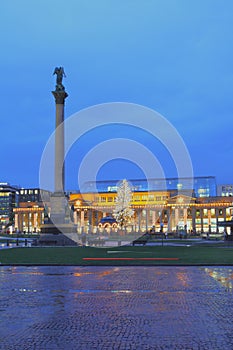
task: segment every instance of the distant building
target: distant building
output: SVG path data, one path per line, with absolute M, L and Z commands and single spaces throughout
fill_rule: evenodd
M 134 216 L 130 225 L 127 229 L 128 231 L 145 232 L 153 226 L 157 232 L 162 226 L 164 231 L 175 232 L 183 229 L 189 232 L 223 232 L 224 228 L 218 226 L 218 222 L 230 220 L 233 213 L 233 185 L 222 185 L 217 188 L 215 177 L 210 177 L 176 178 L 142 180 L 129 180 L 132 186 L 132 201 L 131 205 L 134 210 Z M 50 216 L 50 192 L 34 188 L 21 189 L 3 183 L 0 188 L 0 202 L 1 224 L 5 227 L 14 217 L 14 229 L 18 232 L 39 232 L 45 218 Z M 107 221 L 106 217 L 112 216 L 116 201 L 118 180 L 87 182 L 82 193 L 72 191 L 68 192 L 73 219 L 78 232 L 94 233 L 106 226 L 98 224 Z M 117 225 L 112 225 L 109 230 L 115 230 Z
M 15 224 L 14 228 L 15 232 L 28 233 L 35 233 L 40 232 L 40 228 L 44 221 L 44 207 L 42 203 L 34 202 L 29 202 L 23 203 L 23 202 L 19 204 L 19 207 L 14 209 L 15 221 L 14 219 Z
M 164 231 L 172 232 L 176 232 L 180 230 L 187 230 L 187 232 L 223 232 L 223 228 L 218 228 L 217 222 L 231 219 L 232 214 L 233 198 L 216 196 L 216 184 L 215 177 L 210 176 L 206 177 L 183 178 L 153 179 L 148 181 L 144 180 L 129 180 L 132 186 L 132 199 L 131 206 L 134 211 L 134 216 L 131 223 L 127 228 L 128 231 L 144 232 L 154 226 L 156 231 L 160 231 L 161 225 Z M 111 216 L 114 208 L 117 194 L 117 181 L 107 181 L 87 182 L 82 193 L 70 193 L 70 203 L 74 210 L 74 222 L 77 226 L 79 232 L 85 231 L 87 233 L 91 232 L 95 233 L 99 227 L 99 223 L 103 217 Z
M 42 195 L 44 200 L 49 201 L 49 196 L 50 192 L 48 191 L 42 190 L 38 188 L 21 188 L 19 191 L 19 203 L 26 202 L 42 202 Z
M 145 232 L 153 226 L 158 233 L 162 224 L 164 231 L 172 232 L 176 232 L 181 229 L 198 233 L 211 231 L 215 232 L 219 231 L 223 232 L 223 228 L 218 229 L 217 222 L 229 220 L 232 215 L 233 197 L 205 197 L 199 198 L 193 197 L 189 197 L 183 194 L 173 196 L 172 192 L 168 191 L 142 191 L 138 192 L 133 192 L 133 196 L 131 206 L 134 211 L 132 222 L 127 229 L 128 231 Z M 70 195 L 70 203 L 74 209 L 74 222 L 77 226 L 78 232 L 95 233 L 102 218 L 112 215 L 116 200 L 117 192 L 100 192 L 98 193 L 78 193 Z
M 13 222 L 13 217 L 14 217 L 13 213 L 13 209 L 18 206 L 19 191 L 19 187 L 17 186 L 12 186 L 8 183 L 0 183 L 0 230 L 7 230 L 7 228 L 11 226 Z
M 223 185 L 218 185 L 217 188 L 217 195 L 220 196 L 233 196 L 233 184 L 225 184 Z
M 36 233 L 40 232 L 41 225 L 44 223 L 44 218 L 48 215 L 47 210 L 48 212 L 47 205 L 49 206 L 49 197 L 50 192 L 48 191 L 42 190 L 38 188 L 20 188 L 19 194 L 18 207 L 13 209 L 14 215 L 14 230 L 17 232 L 32 233 Z M 43 199 L 45 202 L 44 204 Z

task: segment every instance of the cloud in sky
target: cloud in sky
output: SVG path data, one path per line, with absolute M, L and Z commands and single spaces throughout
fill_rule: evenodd
M 25 186 L 38 186 L 38 174 L 41 152 L 54 127 L 55 106 L 52 94 L 55 84 L 52 74 L 55 66 L 64 66 L 67 77 L 64 82 L 69 95 L 66 101 L 66 117 L 85 107 L 104 102 L 121 101 L 141 104 L 156 110 L 167 118 L 177 129 L 183 138 L 191 154 L 195 175 L 216 175 L 218 183 L 233 182 L 231 159 L 233 155 L 232 127 L 233 53 L 232 37 L 233 27 L 232 15 L 233 3 L 229 0 L 222 2 L 217 0 L 193 1 L 178 0 L 118 1 L 100 1 L 70 0 L 66 1 L 56 0 L 35 2 L 27 0 L 16 2 L 5 2 L 1 3 L 0 26 L 2 35 L 1 42 L 1 95 L 2 99 L 1 128 L 1 143 L 2 155 L 0 179 Z M 74 187 L 76 174 L 72 174 L 72 163 L 77 167 L 77 157 L 74 150 L 67 163 L 67 188 Z M 106 171 L 100 174 L 105 178 L 117 176 L 117 166 L 106 166 Z M 159 145 L 151 145 L 149 136 L 143 135 L 143 142 L 158 151 Z M 86 138 L 81 151 L 84 155 L 92 141 Z M 134 172 L 130 164 L 127 169 L 125 162 L 123 166 L 132 179 Z M 173 171 L 168 166 L 167 175 Z

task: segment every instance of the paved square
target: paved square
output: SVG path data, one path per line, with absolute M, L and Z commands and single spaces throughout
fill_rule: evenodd
M 223 350 L 233 349 L 233 319 L 232 315 L 233 305 L 233 269 L 229 267 L 62 267 L 0 267 L 1 286 L 0 299 L 0 350 L 36 350 L 57 349 L 61 350 L 84 349 L 119 349 L 123 350 L 132 349 L 178 349 Z

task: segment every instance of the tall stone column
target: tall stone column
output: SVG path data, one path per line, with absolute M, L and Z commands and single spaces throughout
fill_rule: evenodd
M 57 75 L 57 79 L 56 90 L 51 92 L 55 99 L 56 108 L 55 131 L 55 154 L 54 177 L 54 192 L 51 198 L 51 217 L 52 221 L 58 224 L 64 224 L 65 222 L 66 201 L 64 196 L 65 188 L 65 182 L 64 151 L 64 108 L 65 100 L 68 96 L 67 91 L 66 93 L 65 88 L 61 83 L 64 72 L 61 66 Z
M 209 231 L 210 233 L 212 228 L 211 225 L 211 209 L 208 209 L 208 225 Z
M 188 226 L 187 225 L 187 208 L 184 208 L 184 212 L 183 210 L 184 216 L 184 225 Z
M 21 212 L 18 217 L 18 226 L 19 224 L 18 228 L 21 233 L 23 230 L 23 215 Z
M 76 209 L 74 212 L 74 224 L 77 225 L 78 223 L 78 217 Z
M 65 100 L 68 96 L 68 95 L 65 90 L 61 91 L 56 89 L 56 90 L 51 92 L 55 98 L 56 107 L 56 111 L 55 134 L 55 167 L 54 172 L 55 182 L 54 189 L 55 193 L 64 193 L 64 184 L 65 180 L 64 175 L 64 108 Z
M 155 227 L 156 223 L 156 213 L 154 209 L 152 212 L 152 225 L 154 225 Z
M 15 230 L 17 227 L 17 232 L 19 229 L 19 215 L 17 214 L 15 214 Z
M 55 144 L 54 157 L 55 161 L 54 168 L 54 191 L 50 197 L 50 209 L 51 207 L 50 216 L 47 222 L 41 225 L 41 232 L 42 234 L 39 241 L 40 244 L 46 244 L 52 241 L 56 245 L 73 245 L 78 239 L 72 235 L 76 229 L 70 219 L 70 210 L 65 195 L 64 180 L 64 152 L 65 148 L 64 143 L 64 108 L 65 100 L 68 95 L 62 83 L 63 76 L 65 76 L 63 67 L 56 67 L 53 74 L 57 75 L 55 91 L 51 91 L 55 99 L 56 109 L 55 134 Z M 51 235 L 57 234 L 56 238 L 52 237 Z
M 201 233 L 204 232 L 203 218 L 203 210 L 204 209 L 200 208 L 200 212 L 201 224 Z
M 93 219 L 92 215 L 93 217 L 92 213 L 92 209 L 90 208 L 88 211 L 88 222 L 89 232 L 87 233 L 92 233 L 93 227 Z
M 80 223 L 82 231 L 83 231 L 85 223 L 85 214 L 83 209 L 81 212 L 81 216 Z
M 38 213 L 36 212 L 34 212 L 33 221 L 33 230 L 34 232 L 34 228 L 37 232 L 38 220 Z
M 170 232 L 171 232 L 171 211 L 172 209 L 168 207 L 167 210 L 167 231 Z
M 149 213 L 148 212 L 148 208 L 145 208 L 145 217 L 146 227 L 146 231 L 148 231 L 148 217 Z
M 196 232 L 196 208 L 194 207 L 193 206 L 191 210 L 192 214 L 192 229 L 195 234 Z
M 138 223 L 138 232 L 142 231 L 141 230 L 141 210 L 139 209 L 137 209 Z
M 219 212 L 217 208 L 218 207 L 215 207 L 215 211 L 216 225 L 216 232 L 219 233 L 219 226 L 217 225 L 218 221 Z
M 177 208 L 175 208 L 175 225 L 177 228 L 179 221 L 179 209 Z

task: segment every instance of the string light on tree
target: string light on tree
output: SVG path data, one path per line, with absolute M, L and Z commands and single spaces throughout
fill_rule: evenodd
M 122 230 L 123 226 L 126 230 L 126 226 L 131 222 L 131 220 L 135 210 L 131 209 L 132 193 L 130 185 L 126 179 L 123 179 L 118 185 L 116 201 L 116 205 L 114 211 L 113 210 L 113 215 L 115 218 L 118 224 L 119 224 Z

